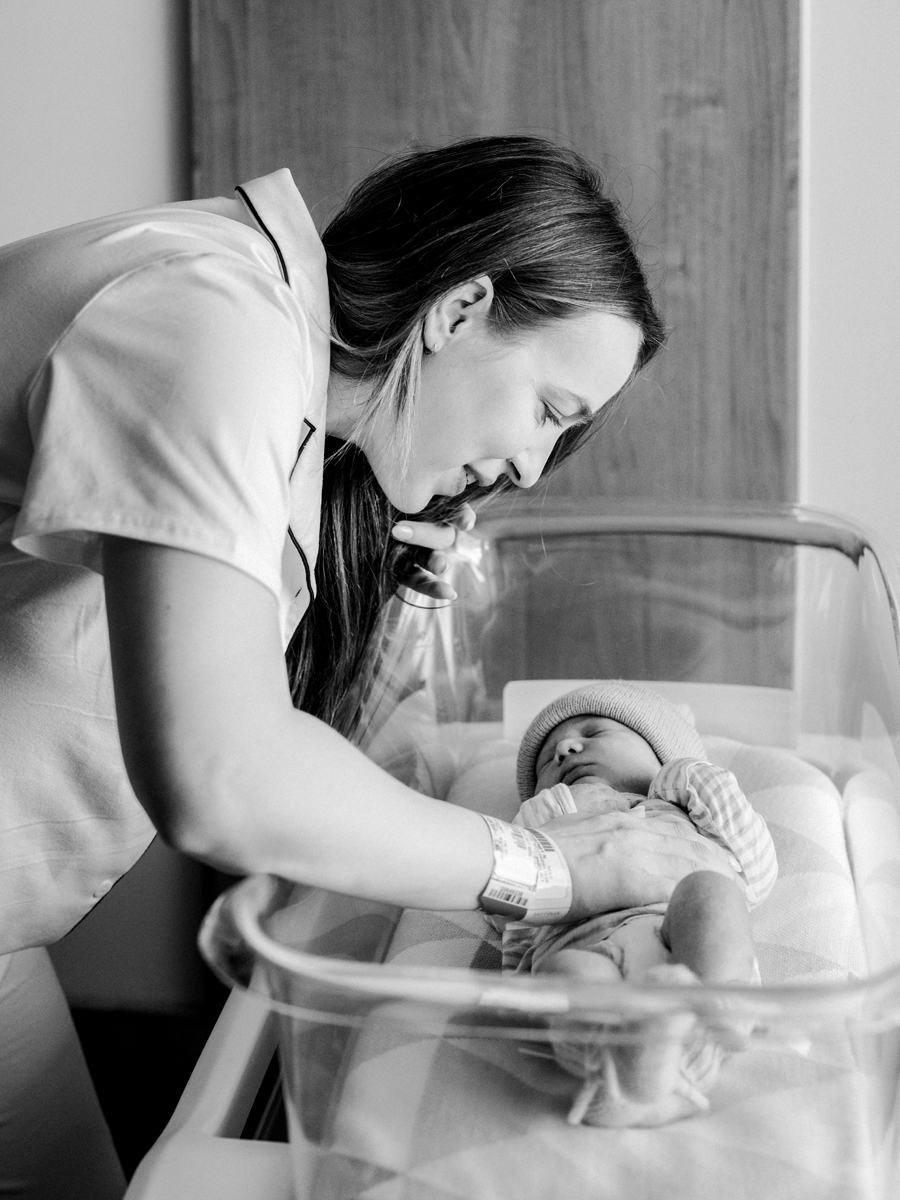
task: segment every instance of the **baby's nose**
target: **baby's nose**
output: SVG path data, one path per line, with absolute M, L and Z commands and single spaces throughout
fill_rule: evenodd
M 577 738 L 570 737 L 561 739 L 556 748 L 555 757 L 556 762 L 560 762 L 569 755 L 581 752 L 584 748 L 583 741 Z

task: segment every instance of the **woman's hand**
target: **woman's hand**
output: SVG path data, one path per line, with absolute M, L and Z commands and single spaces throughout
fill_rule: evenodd
M 713 842 L 684 836 L 669 821 L 647 821 L 643 810 L 637 808 L 629 813 L 615 812 L 603 815 L 577 814 L 555 818 L 541 827 L 553 840 L 566 858 L 573 881 L 573 903 L 568 920 L 578 920 L 609 911 L 667 901 L 678 881 L 697 870 L 713 870 L 734 879 L 725 852 Z
M 435 599 L 454 600 L 457 594 L 448 583 L 437 577 L 447 570 L 449 563 L 446 553 L 455 543 L 457 532 L 470 530 L 475 524 L 476 514 L 470 505 L 466 504 L 451 524 L 438 524 L 405 520 L 392 528 L 392 536 L 404 544 L 417 546 L 433 551 L 425 563 L 415 565 L 409 575 L 402 581 L 404 586 Z

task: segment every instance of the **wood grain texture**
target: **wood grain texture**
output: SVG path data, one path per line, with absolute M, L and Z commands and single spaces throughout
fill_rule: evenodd
M 600 165 L 631 217 L 671 336 L 665 355 L 635 387 L 623 417 L 551 483 L 552 492 L 709 499 L 792 499 L 796 491 L 794 336 L 798 0 L 442 0 L 193 0 L 195 194 L 229 193 L 237 181 L 288 165 L 322 227 L 351 184 L 384 156 L 413 143 L 433 145 L 458 137 L 497 132 L 534 132 L 570 143 Z
M 485 693 L 493 715 L 499 714 L 503 686 L 510 679 L 593 678 L 664 679 L 790 687 L 794 622 L 794 548 L 771 543 L 708 537 L 631 534 L 588 540 L 576 537 L 549 545 L 539 537 L 501 544 L 495 569 L 498 600 L 481 640 Z
M 665 353 L 633 387 L 628 402 L 598 438 L 549 482 L 551 494 L 712 501 L 794 499 L 796 483 L 795 323 L 799 0 L 342 0 L 193 0 L 195 194 L 229 194 L 236 182 L 288 165 L 321 229 L 353 182 L 388 154 L 412 144 L 434 145 L 465 136 L 512 132 L 544 135 L 574 146 L 599 166 L 628 213 L 671 337 Z M 670 664 L 678 676 L 774 683 L 789 680 L 790 621 L 776 631 L 763 625 L 695 663 L 687 651 Z M 629 612 L 602 620 L 617 671 L 637 677 L 659 673 L 653 648 L 640 649 L 644 605 L 635 598 Z M 724 572 L 720 587 L 732 588 L 731 568 L 667 552 L 648 566 L 646 551 L 636 544 L 616 570 L 658 573 L 676 590 L 689 587 L 696 572 Z M 765 555 L 742 563 L 740 589 L 769 608 L 791 595 L 791 571 L 774 581 Z M 558 617 L 538 591 L 530 598 L 535 629 Z M 554 675 L 559 668 L 534 661 L 534 645 L 523 654 L 531 670 Z

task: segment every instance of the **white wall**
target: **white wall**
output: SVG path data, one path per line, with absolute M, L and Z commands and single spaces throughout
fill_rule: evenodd
M 110 212 L 188 197 L 187 40 L 187 0 L 0 0 L 0 244 L 57 226 Z M 73 1002 L 101 1007 L 182 1009 L 202 1002 L 205 975 L 193 942 L 203 905 L 198 866 L 178 857 L 158 841 L 97 909 L 53 951 L 63 985 Z
M 187 182 L 187 0 L 0 0 L 0 244 L 46 229 L 114 211 L 186 197 Z
M 900 314 L 900 3 L 896 0 L 802 0 L 802 20 L 800 346 L 800 500 L 849 515 L 873 531 L 893 553 L 900 556 L 900 356 L 897 351 Z

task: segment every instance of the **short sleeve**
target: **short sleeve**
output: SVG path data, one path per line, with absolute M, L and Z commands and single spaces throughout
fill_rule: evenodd
M 111 534 L 170 546 L 210 556 L 247 572 L 279 595 L 282 550 L 289 519 L 289 477 L 302 437 L 302 423 L 312 381 L 308 330 L 302 310 L 286 285 L 251 263 L 224 253 L 178 253 L 139 267 L 109 284 L 83 308 L 45 360 L 27 398 L 27 416 L 35 450 L 12 542 L 29 555 L 100 570 L 100 535 Z

